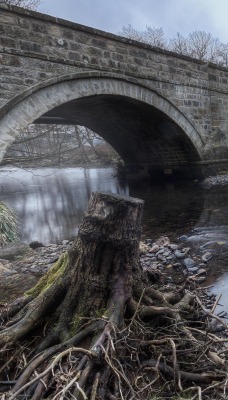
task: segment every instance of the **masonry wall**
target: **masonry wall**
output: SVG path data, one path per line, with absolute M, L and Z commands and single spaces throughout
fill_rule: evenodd
M 11 6 L 0 4 L 0 117 L 6 104 L 14 97 L 35 85 L 53 78 L 82 71 L 95 71 L 119 74 L 147 86 L 166 98 L 180 110 L 192 123 L 205 141 L 205 158 L 217 160 L 228 159 L 228 70 L 165 51 L 107 33 L 56 18 Z

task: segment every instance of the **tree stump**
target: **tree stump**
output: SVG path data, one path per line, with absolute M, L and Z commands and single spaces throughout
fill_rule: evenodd
M 11 304 L 2 307 L 0 333 L 0 392 L 5 400 L 39 400 L 44 398 L 54 400 L 72 399 L 83 400 L 130 400 L 151 399 L 155 393 L 164 398 L 183 391 L 182 380 L 186 382 L 186 390 L 195 390 L 191 382 L 197 382 L 200 397 L 201 391 L 200 384 L 207 386 L 213 381 L 218 381 L 217 385 L 226 383 L 226 375 L 212 373 L 208 375 L 192 372 L 191 367 L 195 365 L 192 357 L 196 355 L 196 360 L 201 359 L 197 349 L 204 350 L 207 363 L 209 348 L 214 360 L 221 360 L 211 346 L 212 337 L 205 341 L 195 337 L 191 330 L 191 316 L 195 297 L 189 291 L 185 291 L 185 285 L 171 292 L 161 291 L 153 287 L 149 276 L 143 273 L 139 260 L 139 247 L 143 201 L 135 198 L 104 193 L 93 193 L 79 229 L 79 233 L 70 250 L 62 255 L 50 270 L 40 280 L 37 285 Z M 189 371 L 181 370 L 181 366 L 187 367 L 186 353 L 190 354 Z M 177 361 L 177 346 L 180 356 L 185 355 Z M 201 321 L 197 333 L 203 331 Z

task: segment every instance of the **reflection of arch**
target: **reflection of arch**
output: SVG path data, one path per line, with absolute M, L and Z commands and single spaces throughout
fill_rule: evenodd
M 128 80 L 126 78 L 115 75 L 108 75 L 90 72 L 90 74 L 79 74 L 59 77 L 31 88 L 16 97 L 2 109 L 5 114 L 0 122 L 0 162 L 7 148 L 11 144 L 20 131 L 25 128 L 31 123 L 54 108 L 73 100 L 102 95 L 120 96 L 141 102 L 159 111 L 176 124 L 184 133 L 198 154 L 198 160 L 201 159 L 203 140 L 197 131 L 188 119 L 173 105 L 167 100 L 155 92 L 142 85 L 137 82 Z

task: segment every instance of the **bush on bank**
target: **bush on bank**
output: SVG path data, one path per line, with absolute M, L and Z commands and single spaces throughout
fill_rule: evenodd
M 0 202 L 0 247 L 2 247 L 10 243 L 15 243 L 18 239 L 18 219 L 14 211 L 3 202 Z

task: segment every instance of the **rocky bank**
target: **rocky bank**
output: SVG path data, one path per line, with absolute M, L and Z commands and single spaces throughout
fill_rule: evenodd
M 51 244 L 44 246 L 38 243 L 31 243 L 30 246 L 25 244 L 21 244 L 13 246 L 7 246 L 0 249 L 0 302 L 8 302 L 21 295 L 32 286 L 33 286 L 42 275 L 49 270 L 63 252 L 68 250 L 72 243 L 68 240 L 64 240 L 59 244 Z M 212 254 L 208 251 L 203 251 L 200 255 L 192 254 L 191 248 L 186 246 L 184 242 L 179 244 L 171 243 L 168 237 L 163 236 L 156 240 L 148 239 L 140 243 L 140 260 L 142 267 L 147 274 L 151 277 L 152 281 L 162 280 L 163 284 L 178 284 L 183 282 L 188 278 L 197 283 L 201 283 L 205 281 L 207 275 L 208 267 Z

